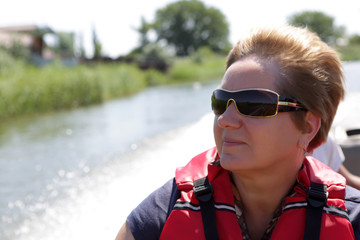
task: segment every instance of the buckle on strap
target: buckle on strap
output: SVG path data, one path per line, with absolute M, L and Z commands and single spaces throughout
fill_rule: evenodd
M 194 181 L 194 185 L 193 189 L 195 196 L 199 201 L 206 202 L 210 201 L 212 198 L 213 193 L 213 189 L 211 184 L 208 179 L 208 177 L 204 177 L 206 178 L 197 179 L 199 180 Z
M 328 197 L 327 187 L 326 185 L 317 183 L 311 182 L 311 186 L 309 188 L 307 192 L 307 201 L 309 205 L 316 208 L 321 207 L 322 207 L 326 204 Z

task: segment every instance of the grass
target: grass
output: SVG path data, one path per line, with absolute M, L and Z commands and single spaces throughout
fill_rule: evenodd
M 353 45 L 343 46 L 337 49 L 341 56 L 341 59 L 344 61 L 356 61 L 360 60 L 360 44 Z
M 103 65 L 93 67 L 83 66 L 78 66 L 74 68 L 66 68 L 55 64 L 41 69 L 29 66 L 19 69 L 15 72 L 0 75 L 0 118 L 7 118 L 26 114 L 52 111 L 56 110 L 73 108 L 98 103 L 112 98 L 124 96 L 142 90 L 145 86 L 145 76 L 133 66 L 101 66 Z
M 203 81 L 216 79 L 221 77 L 224 72 L 224 67 L 225 57 L 221 56 L 206 57 L 208 58 L 200 63 L 190 58 L 175 60 L 170 70 L 166 74 L 153 70 L 142 71 L 134 65 L 126 64 L 101 64 L 89 66 L 87 65 L 79 65 L 73 68 L 67 68 L 57 63 L 41 68 L 37 68 L 33 66 L 20 63 L 15 63 L 12 68 L 0 69 L 0 119 L 10 118 L 19 116 L 73 108 L 94 104 L 106 101 L 110 99 L 118 98 L 130 95 L 140 91 L 149 86 L 195 81 Z
M 169 72 L 169 77 L 171 81 L 177 83 L 181 82 L 198 81 L 203 82 L 201 81 L 213 80 L 220 77 L 224 74 L 225 70 L 225 56 L 220 56 L 214 55 L 205 59 L 207 60 L 202 60 L 199 62 L 191 58 L 178 59 L 172 68 L 170 74 Z

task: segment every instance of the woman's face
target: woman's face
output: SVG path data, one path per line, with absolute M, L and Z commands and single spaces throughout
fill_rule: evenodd
M 258 118 L 249 117 L 239 114 L 232 101 L 223 114 L 215 116 L 214 123 L 214 133 L 215 141 L 220 158 L 221 167 L 234 172 L 243 170 L 270 169 L 275 166 L 281 166 L 286 167 L 285 164 L 294 164 L 294 158 L 299 152 L 299 140 L 301 133 L 296 127 L 291 118 L 290 113 L 286 112 L 278 113 L 275 117 Z M 274 63 L 265 62 L 254 57 L 248 57 L 232 64 L 227 70 L 221 83 L 220 88 L 232 91 L 249 88 L 264 88 L 277 92 L 275 81 L 279 81 L 278 66 Z

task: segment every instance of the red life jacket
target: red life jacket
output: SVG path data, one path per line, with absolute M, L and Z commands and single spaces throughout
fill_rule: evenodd
M 229 172 L 220 167 L 208 164 L 217 156 L 216 147 L 209 150 L 193 158 L 186 166 L 177 169 L 175 179 L 180 193 L 180 197 L 177 201 L 163 228 L 160 239 L 169 239 L 174 240 L 179 239 L 205 239 L 204 231 L 200 209 L 199 202 L 194 195 L 193 189 L 194 181 L 207 176 L 214 190 L 213 196 L 215 204 L 216 214 L 216 221 L 219 238 L 228 240 L 235 239 L 242 239 L 242 234 L 236 217 L 235 206 Z M 334 172 L 325 165 L 311 157 L 305 157 L 302 170 L 298 173 L 298 182 L 306 188 L 304 189 L 298 186 L 295 187 L 296 195 L 285 198 L 285 205 L 284 210 L 277 223 L 272 233 L 271 239 L 304 239 L 304 233 L 307 201 L 306 200 L 307 190 L 312 182 L 321 183 L 327 185 L 328 198 L 322 214 L 320 239 L 324 240 L 335 239 L 354 239 L 354 235 L 351 223 L 349 221 L 344 203 L 345 191 L 345 180 L 341 175 Z

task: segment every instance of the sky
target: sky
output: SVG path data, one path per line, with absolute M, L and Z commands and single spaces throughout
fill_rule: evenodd
M 94 28 L 102 45 L 102 50 L 105 55 L 113 57 L 126 54 L 132 49 L 138 46 L 139 34 L 133 29 L 140 26 L 142 16 L 148 21 L 154 20 L 156 10 L 163 8 L 175 0 L 47 0 L 14 0 L 8 1 L 2 0 L 0 11 L 0 26 L 27 25 L 34 24 L 40 26 L 47 26 L 56 31 L 74 32 L 79 40 L 81 37 L 87 53 L 92 52 L 92 29 Z M 360 34 L 360 0 L 345 0 L 341 1 L 329 0 L 304 0 L 300 1 L 278 0 L 250 0 L 246 1 L 236 0 L 203 0 L 204 5 L 217 8 L 225 15 L 230 27 L 230 42 L 235 43 L 240 37 L 248 32 L 252 27 L 264 25 L 277 25 L 284 24 L 289 16 L 304 11 L 320 11 L 334 18 L 337 26 L 344 26 L 349 34 Z

